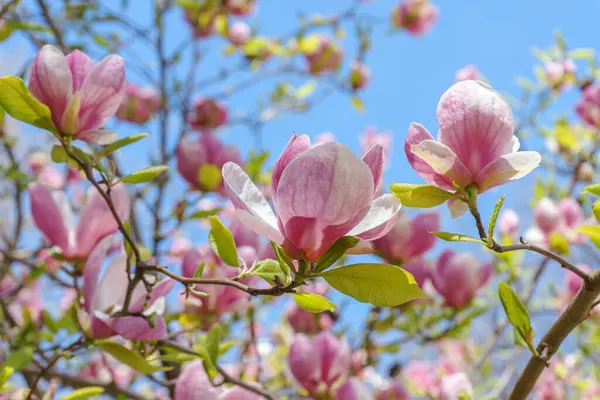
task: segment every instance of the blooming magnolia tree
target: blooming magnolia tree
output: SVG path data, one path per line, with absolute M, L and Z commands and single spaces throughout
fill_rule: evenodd
M 278 115 L 307 112 L 332 92 L 347 95 L 358 112 L 363 108 L 361 93 L 369 87 L 368 55 L 373 29 L 391 29 L 414 37 L 426 34 L 437 18 L 439 9 L 425 0 L 397 2 L 387 18 L 370 14 L 368 1 L 353 1 L 332 16 L 303 16 L 291 35 L 265 36 L 246 22 L 259 6 L 251 0 L 155 1 L 149 20 L 131 20 L 126 3 L 114 9 L 95 1 L 35 1 L 6 1 L 0 8 L 0 39 L 28 40 L 36 52 L 17 74 L 0 77 L 1 200 L 0 245 L 0 399 L 219 399 L 302 398 L 347 400 L 362 399 L 591 399 L 600 399 L 597 363 L 599 273 L 594 267 L 600 246 L 599 185 L 594 185 L 600 123 L 600 94 L 592 49 L 569 49 L 559 35 L 550 50 L 537 50 L 536 82 L 521 79 L 521 101 L 509 102 L 472 64 L 459 71 L 439 100 L 437 139 L 417 121 L 396 137 L 404 141 L 405 156 L 421 183 L 383 185 L 384 170 L 395 168 L 389 156 L 391 135 L 370 128 L 361 138 L 362 154 L 355 154 L 328 132 L 311 141 L 308 135 L 292 134 L 287 145 L 270 156 L 260 145 L 261 129 Z M 545 175 L 531 190 L 531 209 L 506 209 L 496 189 L 539 168 Z M 577 92 L 576 119 L 563 118 L 546 127 L 542 116 L 566 91 Z M 252 86 L 269 95 L 254 112 L 240 116 L 230 109 L 229 101 Z M 248 155 L 220 136 L 221 129 L 241 124 L 258 140 Z M 446 204 L 453 218 L 469 219 L 478 235 L 471 237 L 442 224 L 438 210 L 425 210 Z M 218 44 L 224 68 L 207 73 L 201 66 L 209 39 Z M 173 44 L 169 24 L 188 24 L 189 36 Z M 152 65 L 139 58 L 135 42 L 140 41 L 158 62 Z M 546 270 L 564 276 L 564 285 L 547 289 Z M 359 49 L 343 49 L 341 42 L 345 34 L 355 34 Z M 481 259 L 458 242 L 470 242 L 486 250 Z M 479 210 L 482 199 L 497 203 L 490 214 Z M 429 250 L 450 241 L 436 258 Z M 541 313 L 551 314 L 551 324 L 539 322 Z M 300 78 L 304 83 L 291 85 L 289 76 Z M 22 122 L 22 133 L 16 134 L 15 120 Z M 133 129 L 151 132 L 125 135 Z

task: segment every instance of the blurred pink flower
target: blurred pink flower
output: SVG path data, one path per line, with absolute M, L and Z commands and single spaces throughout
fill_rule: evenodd
M 488 282 L 492 275 L 493 271 L 493 266 L 491 262 L 481 265 L 479 261 L 470 253 L 455 253 L 450 250 L 446 250 L 440 255 L 432 272 L 432 281 L 434 286 L 437 291 L 445 300 L 447 306 L 459 309 L 467 305 L 472 299 L 480 288 L 484 286 Z
M 224 8 L 226 12 L 236 16 L 246 16 L 252 13 L 255 7 L 255 0 L 224 0 L 223 5 L 224 3 Z
M 150 120 L 153 116 L 161 107 L 161 101 L 159 93 L 153 87 L 142 87 L 129 83 L 126 86 L 122 103 L 121 103 L 116 115 L 118 119 L 132 122 L 142 124 Z
M 392 23 L 395 29 L 405 29 L 410 33 L 417 36 L 424 35 L 430 30 L 437 19 L 439 12 L 438 8 L 433 5 L 427 0 L 403 0 L 401 4 L 392 10 Z
M 377 128 L 373 126 L 368 126 L 360 137 L 360 144 L 362 153 L 367 153 L 373 146 L 378 145 L 382 147 L 383 153 L 384 167 L 389 166 L 391 161 L 392 135 L 391 131 L 384 131 L 378 132 Z
M 437 395 L 438 379 L 435 371 L 435 367 L 433 363 L 427 361 L 411 360 L 402 370 L 402 376 L 405 382 L 406 381 L 411 392 L 420 397 L 426 396 L 428 394 Z
M 92 250 L 103 238 L 114 233 L 118 230 L 118 225 L 105 201 L 97 190 L 93 186 L 89 189 L 86 203 L 80 213 L 78 224 L 75 227 L 71 208 L 64 192 L 60 191 L 53 191 L 41 184 L 30 184 L 29 189 L 32 216 L 36 225 L 50 243 L 60 248 L 64 257 L 71 259 L 85 259 Z M 124 184 L 117 184 L 111 188 L 111 198 L 122 222 L 129 217 L 130 207 L 130 200 Z
M 343 51 L 341 47 L 327 35 L 315 35 L 303 40 L 310 41 L 314 40 L 318 43 L 314 47 L 304 52 L 308 65 L 309 70 L 312 74 L 317 75 L 327 72 L 334 72 L 339 69 L 343 55 Z
M 285 317 L 295 333 L 316 334 L 333 326 L 334 320 L 331 314 L 325 312 L 316 314 L 305 310 L 298 306 L 295 302 L 291 302 L 286 310 Z M 302 287 L 302 292 L 309 293 L 314 293 L 326 296 L 328 287 L 326 284 L 315 284 Z
M 464 393 L 473 399 L 474 393 L 472 385 L 467 375 L 461 372 L 443 376 L 440 382 L 440 393 L 439 400 L 461 400 L 462 398 L 461 394 Z
M 315 141 L 315 145 L 317 145 L 325 143 L 334 142 L 336 141 L 335 136 L 333 133 L 329 132 L 324 132 L 316 137 Z
M 193 110 L 188 116 L 187 121 L 192 128 L 201 132 L 208 132 L 216 129 L 226 124 L 228 120 L 228 112 L 227 108 L 215 100 L 207 98 L 199 98 L 194 101 Z
M 580 102 L 576 105 L 575 109 L 580 118 L 590 126 L 596 128 L 600 127 L 600 84 L 594 83 L 586 87 L 583 91 L 583 96 Z
M 235 21 L 231 26 L 228 31 L 228 38 L 230 42 L 234 45 L 239 46 L 246 44 L 250 38 L 252 33 L 250 27 L 245 22 L 241 21 Z
M 534 400 L 562 400 L 566 398 L 565 384 L 561 382 L 552 369 L 546 368 L 536 383 L 532 391 Z
M 383 148 L 375 146 L 361 159 L 340 143 L 326 143 L 311 147 L 308 135 L 298 136 L 294 135 L 278 159 L 272 174 L 272 189 L 276 216 L 262 194 L 241 167 L 231 162 L 223 166 L 223 178 L 230 198 L 236 208 L 236 218 L 259 234 L 283 246 L 292 258 L 316 261 L 340 238 L 347 235 L 356 236 L 365 240 L 373 240 L 385 235 L 395 223 L 400 204 L 393 195 L 385 195 L 373 200 L 376 189 L 382 180 L 383 170 Z M 361 185 L 353 184 L 361 181 Z
M 336 392 L 334 399 L 337 400 L 372 400 L 373 397 L 367 387 L 360 380 L 355 377 L 351 377 L 342 385 L 339 388 Z M 403 400 L 401 399 L 395 399 L 398 400 Z
M 103 125 L 115 114 L 121 102 L 125 85 L 125 72 L 123 59 L 117 55 L 109 55 L 96 65 L 86 54 L 76 50 L 65 57 L 61 50 L 51 45 L 44 45 L 37 54 L 31 69 L 29 89 L 38 100 L 50 108 L 54 125 L 61 135 L 68 135 L 92 144 L 106 144 L 116 140 L 116 134 L 102 129 Z
M 578 202 L 573 198 L 569 197 L 561 200 L 557 203 L 548 198 L 544 198 L 539 201 L 534 210 L 534 225 L 525 232 L 525 239 L 534 244 L 542 246 L 550 246 L 551 234 L 558 234 L 563 237 L 570 243 L 581 243 L 586 237 L 576 230 L 585 223 L 585 216 L 583 210 Z
M 350 65 L 351 70 L 350 75 L 350 83 L 354 91 L 355 90 L 360 90 L 367 86 L 369 82 L 370 76 L 370 70 L 368 66 L 356 60 L 353 60 Z
M 386 389 L 380 392 L 377 397 L 377 400 L 408 400 L 410 399 L 409 395 L 401 381 L 398 379 L 393 379 L 386 388 Z
M 469 80 L 456 83 L 442 95 L 436 112 L 440 128 L 437 141 L 421 124 L 411 123 L 405 145 L 405 151 L 409 162 L 415 171 L 428 183 L 453 192 L 455 184 L 462 188 L 475 183 L 479 193 L 525 176 L 539 165 L 542 157 L 535 151 L 519 151 L 519 140 L 513 135 L 514 127 L 512 111 L 509 105 L 499 93 L 483 82 Z M 454 218 L 466 212 L 466 205 L 458 200 L 447 203 L 453 211 Z
M 572 60 L 568 59 L 564 60 L 554 60 L 544 63 L 544 73 L 547 83 L 553 88 L 557 90 L 563 90 L 569 88 L 571 84 L 575 79 L 576 65 Z
M 512 209 L 507 208 L 500 213 L 498 221 L 498 226 L 500 233 L 504 236 L 513 238 L 517 236 L 519 231 L 519 217 L 517 213 Z
M 464 67 L 456 72 L 455 78 L 455 82 L 458 82 L 468 80 L 482 80 L 482 76 L 478 68 L 474 64 L 469 64 Z

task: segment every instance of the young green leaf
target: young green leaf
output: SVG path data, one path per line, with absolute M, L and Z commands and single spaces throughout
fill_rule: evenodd
M 222 327 L 218 324 L 214 324 L 211 328 L 206 338 L 206 351 L 209 358 L 213 365 L 217 365 L 217 361 L 220 354 L 219 347 L 219 343 L 222 337 Z
M 72 392 L 66 395 L 59 398 L 59 400 L 84 400 L 101 394 L 104 392 L 104 388 L 97 386 L 92 386 L 73 390 Z
M 287 280 L 287 279 L 291 279 L 291 272 L 294 268 L 291 258 L 285 251 L 281 246 L 274 242 L 271 242 L 272 247 L 282 270 Z
M 135 172 L 120 179 L 121 182 L 125 183 L 134 184 L 148 182 L 152 180 L 158 176 L 165 171 L 169 169 L 169 167 L 165 165 L 158 165 L 160 166 L 155 166 L 142 170 Z
M 39 102 L 30 92 L 21 78 L 10 76 L 5 76 L 0 78 L 0 105 L 9 115 L 18 120 L 48 131 L 56 134 L 57 132 L 52 121 L 50 109 L 45 105 Z
M 220 259 L 228 265 L 236 267 L 240 267 L 239 260 L 235 243 L 232 233 L 224 225 L 217 216 L 211 216 L 209 219 L 211 225 L 211 229 L 209 233 L 209 242 L 214 252 L 218 255 Z
M 549 240 L 550 248 L 555 251 L 559 254 L 568 255 L 570 246 L 569 247 L 569 242 L 565 236 L 557 232 L 551 232 L 549 236 Z
M 250 156 L 250 161 L 245 165 L 245 169 L 252 180 L 256 179 L 260 173 L 261 170 L 264 163 L 268 157 L 269 153 L 267 152 L 262 152 L 257 154 L 251 153 Z
M 346 266 L 323 272 L 319 276 L 323 277 L 330 285 L 339 291 L 361 302 L 367 302 L 380 307 L 390 307 L 399 305 L 418 298 L 428 298 L 421 290 L 410 273 L 396 266 L 387 264 L 368 264 L 364 263 Z
M 144 374 L 151 374 L 160 371 L 166 371 L 172 369 L 169 367 L 164 367 L 152 365 L 145 359 L 137 353 L 115 342 L 107 340 L 100 340 L 96 342 L 101 349 L 121 362 L 127 365 L 137 371 Z
M 12 368 L 15 371 L 19 371 L 26 367 L 32 359 L 33 355 L 33 349 L 30 347 L 22 347 L 14 352 L 4 361 L 3 366 Z
M 140 254 L 141 260 L 142 261 L 146 261 L 152 257 L 152 253 L 150 249 L 144 247 L 138 246 L 138 250 Z
M 282 267 L 280 262 L 270 259 L 266 259 L 259 262 L 254 265 L 251 270 L 247 272 L 247 275 L 255 275 L 260 277 L 272 285 L 287 285 L 291 282 L 291 278 L 285 271 Z
M 221 170 L 217 165 L 209 164 L 204 164 L 199 168 L 198 173 L 198 181 L 202 189 L 206 191 L 212 191 L 218 188 L 222 181 Z
M 586 235 L 593 243 L 597 248 L 600 248 L 600 228 L 599 224 L 594 226 L 584 226 L 580 227 L 577 231 L 582 233 Z
M 335 244 L 317 261 L 316 266 L 314 272 L 321 272 L 325 270 L 331 266 L 343 256 L 347 250 L 355 246 L 359 243 L 359 239 L 352 236 L 346 236 L 337 240 Z
M 515 328 L 520 335 L 530 348 L 533 349 L 533 332 L 531 325 L 530 318 L 524 304 L 523 304 L 521 300 L 507 284 L 503 282 L 500 282 L 498 291 L 500 299 L 506 314 L 509 321 Z
M 68 161 L 69 159 L 68 155 L 67 155 L 66 151 L 62 145 L 54 145 L 51 150 L 51 158 L 53 162 L 58 163 L 63 163 Z
M 201 263 L 197 268 L 193 276 L 194 279 L 198 279 L 202 277 L 205 266 L 205 263 Z
M 326 311 L 335 311 L 336 305 L 328 300 L 328 299 L 318 294 L 298 292 L 294 294 L 294 300 L 298 306 L 307 311 L 314 313 L 318 313 Z
M 408 207 L 429 208 L 437 206 L 444 203 L 454 195 L 452 193 L 431 185 L 409 184 L 396 183 L 391 185 L 391 191 L 400 201 L 404 206 Z
M 592 208 L 593 214 L 597 222 L 600 222 L 600 199 L 593 204 Z
M 600 183 L 592 185 L 590 185 L 584 188 L 584 192 L 590 193 L 597 196 L 600 196 Z
M 3 386 L 14 373 L 14 368 L 7 366 L 5 366 L 0 369 L 0 388 L 1 390 Z M 2 392 L 0 389 L 0 394 Z
M 437 231 L 439 232 L 431 232 L 436 236 L 441 239 L 445 241 L 452 242 L 473 242 L 482 244 L 486 246 L 486 243 L 479 239 L 464 235 L 455 233 L 445 232 Z
M 504 195 L 500 197 L 495 206 L 491 217 L 489 221 L 488 228 L 488 244 L 490 247 L 493 242 L 493 236 L 497 220 L 504 201 L 506 196 L 507 195 Z
M 129 136 L 118 140 L 106 146 L 99 151 L 96 156 L 97 160 L 99 160 L 108 155 L 123 147 L 127 146 L 140 140 L 150 135 L 147 133 L 141 133 L 135 135 Z
M 212 216 L 217 215 L 222 211 L 222 208 L 214 208 L 216 209 L 206 210 L 200 210 L 193 213 L 189 215 L 184 218 L 185 220 L 196 219 L 204 219 Z

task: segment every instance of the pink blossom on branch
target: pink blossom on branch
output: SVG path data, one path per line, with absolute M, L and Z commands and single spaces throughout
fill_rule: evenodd
M 32 217 L 37 227 L 51 244 L 60 248 L 63 257 L 70 259 L 85 259 L 102 239 L 118 231 L 118 225 L 116 221 L 104 199 L 94 187 L 89 188 L 86 202 L 81 211 L 77 225 L 74 224 L 72 211 L 64 191 L 54 191 L 41 184 L 30 184 L 29 191 Z M 123 184 L 117 184 L 111 188 L 111 197 L 118 215 L 123 222 L 128 218 L 130 210 L 130 199 Z
M 384 195 L 374 200 L 374 195 L 382 180 L 383 172 L 383 150 L 381 146 L 375 146 L 361 159 L 340 143 L 325 143 L 311 147 L 308 135 L 298 136 L 294 135 L 277 161 L 272 176 L 272 191 L 276 216 L 264 197 L 240 166 L 231 162 L 224 165 L 223 176 L 226 189 L 236 209 L 235 217 L 259 234 L 283 246 L 293 258 L 316 261 L 340 238 L 347 235 L 356 236 L 364 240 L 374 240 L 384 235 L 393 227 L 400 205 L 393 195 Z
M 350 377 L 344 384 L 340 386 L 335 395 L 335 400 L 370 400 L 373 398 L 371 394 L 366 385 L 362 383 L 359 379 L 355 377 Z M 402 400 L 401 398 L 396 400 Z
M 314 36 L 304 39 L 305 41 L 316 42 L 304 51 L 309 70 L 312 74 L 317 75 L 327 72 L 334 72 L 339 69 L 343 55 L 343 51 L 341 47 L 327 35 L 314 35 Z
M 432 272 L 432 282 L 436 290 L 444 299 L 447 306 L 458 309 L 465 307 L 473 298 L 479 289 L 486 285 L 493 273 L 493 267 L 492 263 L 486 263 L 482 265 L 471 253 L 455 253 L 450 250 L 445 250 L 438 259 Z
M 116 117 L 121 120 L 142 124 L 150 120 L 153 116 L 161 107 L 161 101 L 159 93 L 153 87 L 141 87 L 128 83 L 126 87 L 121 105 L 117 111 Z
M 350 75 L 350 83 L 353 90 L 360 90 L 367 86 L 369 82 L 370 74 L 370 70 L 367 65 L 356 60 L 352 60 L 350 67 L 351 68 Z
M 404 29 L 413 35 L 420 36 L 425 34 L 430 30 L 437 19 L 439 12 L 438 8 L 433 5 L 427 0 L 404 0 L 399 6 L 392 11 L 392 23 L 395 29 Z
M 117 335 L 134 340 L 159 340 L 164 338 L 167 332 L 166 323 L 161 315 L 165 307 L 165 297 L 173 287 L 175 281 L 169 278 L 162 280 L 153 286 L 149 301 L 147 301 L 147 291 L 142 281 L 134 288 L 128 311 L 135 313 L 141 312 L 148 317 L 155 316 L 152 326 L 147 319 L 137 316 L 111 317 L 113 314 L 123 310 L 126 292 L 129 279 L 127 275 L 127 257 L 123 246 L 113 258 L 108 267 L 100 277 L 103 266 L 107 256 L 111 238 L 107 237 L 94 248 L 88 259 L 83 272 L 83 287 L 84 309 L 89 319 L 89 334 L 95 338 L 105 338 Z
M 86 54 L 77 50 L 66 56 L 57 48 L 51 45 L 44 45 L 38 53 L 32 66 L 29 84 L 29 89 L 38 100 L 48 106 L 51 112 L 53 123 L 61 135 L 65 135 L 94 144 L 106 144 L 116 140 L 116 134 L 100 128 L 116 113 L 121 103 L 125 86 L 125 72 L 123 59 L 117 55 L 109 55 L 96 65 Z
M 500 213 L 498 220 L 498 228 L 500 233 L 504 236 L 513 238 L 517 236 L 519 231 L 519 223 L 520 219 L 517 213 L 512 209 L 507 208 Z
M 544 74 L 547 82 L 553 89 L 560 90 L 567 89 L 575 80 L 576 65 L 572 60 L 568 59 L 564 60 L 555 60 L 544 63 Z
M 597 83 L 588 85 L 583 91 L 583 97 L 580 102 L 576 105 L 575 109 L 580 118 L 591 127 L 600 127 L 600 84 Z
M 229 40 L 233 45 L 240 46 L 246 44 L 250 38 L 252 33 L 250 27 L 245 22 L 237 21 L 229 27 L 227 36 Z
M 561 200 L 557 203 L 548 198 L 544 198 L 539 201 L 534 210 L 534 225 L 525 232 L 525 239 L 531 243 L 543 246 L 550 246 L 553 234 L 559 235 L 565 239 L 570 243 L 580 243 L 584 241 L 585 236 L 576 230 L 585 223 L 585 218 L 583 210 L 578 202 L 573 198 L 566 198 Z
M 201 132 L 206 132 L 214 130 L 226 124 L 228 119 L 228 112 L 227 108 L 217 101 L 209 98 L 199 98 L 194 101 L 191 113 L 188 115 L 187 120 L 190 126 L 194 129 Z
M 525 176 L 540 164 L 541 160 L 539 153 L 532 151 L 519 151 L 519 140 L 513 135 L 514 129 L 512 110 L 504 98 L 486 83 L 468 80 L 456 83 L 441 96 L 437 111 L 437 117 L 440 127 L 437 141 L 422 125 L 415 123 L 411 124 L 405 144 L 405 151 L 409 162 L 415 171 L 429 183 L 446 190 L 454 190 L 453 183 L 462 188 L 472 184 L 476 185 L 479 193 Z M 467 211 L 464 207 L 453 214 L 457 216 Z

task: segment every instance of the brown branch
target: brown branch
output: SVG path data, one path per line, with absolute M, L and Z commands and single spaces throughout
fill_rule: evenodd
M 57 45 L 58 45 L 64 53 L 68 49 L 66 49 L 61 30 L 55 22 L 50 14 L 50 10 L 44 0 L 37 0 L 37 3 L 43 15 L 45 20 L 49 26 L 53 33 L 55 37 Z
M 9 11 L 10 7 L 17 4 L 20 1 L 18 0 L 12 0 L 10 1 L 9 1 L 0 8 L 0 18 L 3 18 L 5 14 Z

